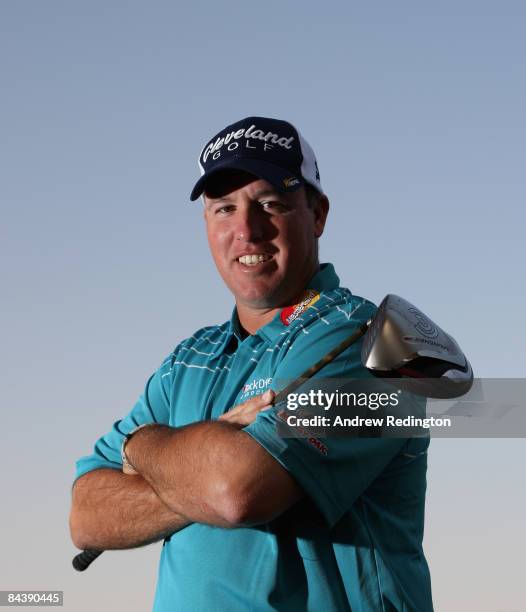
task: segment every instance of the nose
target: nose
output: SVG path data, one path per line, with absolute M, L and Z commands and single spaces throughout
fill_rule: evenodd
M 263 220 L 255 207 L 247 207 L 238 211 L 235 222 L 234 231 L 234 235 L 237 240 L 248 243 L 255 242 L 262 239 L 264 234 L 264 227 Z

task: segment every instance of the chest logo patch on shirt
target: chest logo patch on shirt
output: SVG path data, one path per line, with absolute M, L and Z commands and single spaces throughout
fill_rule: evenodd
M 304 294 L 300 302 L 294 305 L 284 308 L 281 312 L 280 316 L 282 323 L 286 326 L 288 326 L 304 312 L 319 300 L 320 296 L 319 292 L 313 289 L 307 289 Z
M 247 383 L 243 386 L 239 400 L 240 402 L 245 400 L 249 398 L 260 394 L 265 392 L 268 388 L 272 382 L 272 376 L 267 378 L 254 379 L 249 383 Z

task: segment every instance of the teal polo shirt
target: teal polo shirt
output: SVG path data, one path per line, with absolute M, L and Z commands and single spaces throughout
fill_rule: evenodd
M 154 608 L 154 612 L 177 612 L 181 610 L 244 612 L 290 611 L 357 612 L 432 612 L 430 577 L 422 547 L 428 439 L 362 438 L 284 438 L 277 434 L 277 407 L 260 413 L 245 431 L 283 466 L 303 488 L 307 497 L 274 521 L 249 528 L 226 529 L 195 523 L 167 537 L 162 546 Z M 341 287 L 332 264 L 324 264 L 308 285 L 308 291 L 300 304 L 280 311 L 272 321 L 245 339 L 241 334 L 235 310 L 231 320 L 221 325 L 203 328 L 179 344 L 148 381 L 143 394 L 127 416 L 115 422 L 111 431 L 96 442 L 93 453 L 78 460 L 76 477 L 96 468 L 121 468 L 120 448 L 123 436 L 139 424 L 155 422 L 177 427 L 218 417 L 235 405 L 282 382 L 298 376 L 376 312 L 373 304 Z M 360 362 L 361 342 L 355 343 L 319 372 L 318 378 L 357 378 L 370 376 Z

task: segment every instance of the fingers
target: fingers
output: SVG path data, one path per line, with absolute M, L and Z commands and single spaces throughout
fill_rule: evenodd
M 267 406 L 272 403 L 272 401 L 276 394 L 275 394 L 273 390 L 269 390 L 264 393 L 249 399 L 242 403 L 237 405 L 227 412 L 226 414 L 233 415 L 239 414 L 241 412 L 253 409 L 260 409 Z
M 236 414 L 240 412 L 257 411 L 270 407 L 275 396 L 276 395 L 273 390 L 268 390 L 264 393 L 256 396 L 246 401 L 232 409 L 232 412 L 236 410 Z
M 260 409 L 260 411 L 268 410 L 268 409 L 272 408 L 274 399 L 276 397 L 276 393 L 271 389 L 270 389 L 263 394 L 262 393 L 261 399 L 264 404 Z
M 219 420 L 223 420 L 239 426 L 244 426 L 253 422 L 259 412 L 270 408 L 276 394 L 273 390 L 269 389 L 264 393 L 256 396 L 238 405 L 219 417 Z
M 122 470 L 124 474 L 133 475 L 138 475 L 138 473 L 131 465 L 127 464 L 123 464 L 122 469 Z
M 264 393 L 253 399 L 255 400 L 259 400 L 258 403 L 262 403 L 265 407 L 271 407 L 266 405 L 271 405 L 274 398 L 276 394 L 275 393 L 271 388 Z

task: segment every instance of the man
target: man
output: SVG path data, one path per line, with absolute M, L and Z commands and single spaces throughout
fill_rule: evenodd
M 374 305 L 342 288 L 331 264 L 319 265 L 318 244 L 329 210 L 313 150 L 289 122 L 251 116 L 223 129 L 203 147 L 200 157 L 201 177 L 190 194 L 193 201 L 202 194 L 209 245 L 219 273 L 236 299 L 232 319 L 222 325 L 203 328 L 179 344 L 150 379 L 133 410 L 96 443 L 93 454 L 78 461 L 70 522 L 73 540 L 78 547 L 99 549 L 130 548 L 164 538 L 154 610 L 158 612 L 177 610 L 244 610 L 403 611 L 432 611 L 429 574 L 422 547 L 427 440 L 382 438 L 324 439 L 279 436 L 277 428 L 279 409 L 269 406 L 276 390 L 308 368 L 374 313 Z M 357 342 L 319 372 L 325 378 L 363 378 L 369 376 L 360 363 L 360 346 Z

